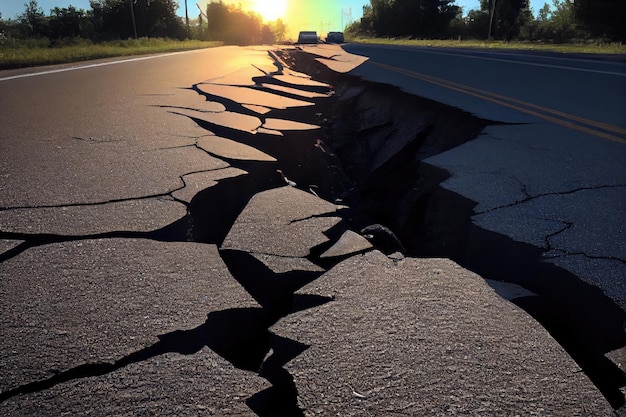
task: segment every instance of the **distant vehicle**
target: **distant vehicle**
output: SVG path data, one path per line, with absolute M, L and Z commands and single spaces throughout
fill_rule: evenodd
M 326 42 L 329 43 L 343 43 L 345 42 L 344 38 L 344 34 L 341 32 L 329 32 L 326 38 Z
M 299 31 L 298 42 L 296 43 L 303 44 L 316 44 L 318 43 L 318 39 L 317 32 L 315 31 L 301 31 L 300 33 Z

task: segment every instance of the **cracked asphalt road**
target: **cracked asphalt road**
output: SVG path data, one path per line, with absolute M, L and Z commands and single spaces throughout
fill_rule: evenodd
M 425 161 L 452 174 L 442 186 L 475 202 L 472 220 L 477 226 L 542 249 L 545 260 L 558 265 L 591 284 L 598 287 L 626 312 L 626 231 L 623 221 L 626 216 L 626 168 L 625 112 L 626 66 L 623 61 L 590 57 L 485 52 L 481 51 L 348 45 L 345 50 L 369 57 L 369 63 L 350 72 L 366 79 L 401 87 L 405 91 L 439 101 L 502 124 L 489 126 L 474 140 Z
M 267 48 L 222 48 L 19 78 L 0 78 L 0 125 L 8 127 L 0 132 L 0 240 L 1 370 L 3 375 L 0 411 L 2 415 L 117 415 L 323 415 L 347 406 L 346 415 L 385 409 L 406 416 L 418 410 L 488 412 L 530 410 L 556 415 L 609 415 L 609 404 L 565 351 L 528 314 L 497 296 L 481 279 L 450 261 L 405 259 L 398 252 L 387 257 L 347 233 L 348 208 L 337 203 L 350 184 L 321 139 L 316 105 L 334 94 L 330 86 L 285 68 Z M 351 348 L 373 350 L 374 355 L 364 367 Z M 340 400 L 316 403 L 316 397 L 330 387 Z M 460 373 L 462 377 L 441 380 L 441 363 Z M 550 393 L 551 381 L 561 384 L 569 403 Z M 338 69 L 350 64 L 334 53 L 325 60 Z M 363 387 L 331 385 L 345 380 L 370 382 Z M 383 370 L 394 377 L 387 386 L 376 374 Z M 486 343 L 491 346 L 475 360 L 468 358 Z M 321 254 L 341 253 L 335 260 L 321 260 Z M 557 249 L 559 234 L 553 233 L 548 244 Z M 496 375 L 500 391 L 487 383 Z M 413 365 L 416 378 L 403 376 Z M 471 314 L 478 302 L 482 316 Z

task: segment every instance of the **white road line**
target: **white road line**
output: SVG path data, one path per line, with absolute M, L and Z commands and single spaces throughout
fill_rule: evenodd
M 119 64 L 139 61 L 152 59 L 165 57 L 180 54 L 201 51 L 199 50 L 192 50 L 190 51 L 183 51 L 154 55 L 138 57 L 109 62 L 105 62 L 81 65 L 38 72 L 29 73 L 0 78 L 0 82 L 22 78 L 32 77 L 57 73 L 79 70 L 92 68 Z

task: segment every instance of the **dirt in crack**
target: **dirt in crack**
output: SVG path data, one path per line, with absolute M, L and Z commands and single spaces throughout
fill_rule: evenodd
M 619 389 L 626 385 L 626 375 L 604 354 L 626 346 L 626 334 L 623 327 L 626 317 L 623 310 L 597 288 L 590 285 L 566 270 L 546 262 L 542 256 L 545 249 L 517 242 L 505 236 L 478 227 L 470 221 L 477 203 L 441 187 L 441 183 L 450 177 L 447 172 L 423 162 L 425 158 L 445 151 L 474 138 L 491 122 L 479 119 L 457 109 L 404 93 L 392 86 L 367 82 L 352 76 L 334 73 L 316 61 L 312 55 L 296 50 L 283 53 L 283 59 L 297 70 L 316 74 L 318 80 L 331 83 L 338 93 L 326 116 L 326 145 L 338 156 L 343 168 L 355 185 L 346 198 L 351 210 L 353 227 L 359 228 L 372 223 L 379 223 L 389 228 L 398 237 L 410 256 L 450 258 L 487 279 L 519 284 L 537 295 L 513 300 L 542 324 L 576 361 L 616 410 L 624 405 L 624 395 Z

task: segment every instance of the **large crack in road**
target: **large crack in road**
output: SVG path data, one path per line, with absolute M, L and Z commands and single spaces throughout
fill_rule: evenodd
M 512 300 L 539 321 L 571 355 L 616 409 L 624 405 L 620 388 L 626 385 L 624 374 L 603 354 L 626 344 L 623 328 L 624 313 L 600 291 L 563 269 L 542 262 L 545 250 L 478 227 L 471 221 L 476 203 L 440 186 L 450 174 L 422 161 L 473 139 L 492 122 L 475 118 L 468 113 L 401 92 L 397 89 L 331 71 L 308 54 L 294 49 L 271 54 L 278 71 L 253 77 L 249 86 L 211 80 L 188 87 L 224 111 L 162 105 L 164 110 L 190 119 L 207 132 L 197 138 L 193 148 L 226 162 L 220 170 L 191 172 L 180 177 L 182 186 L 165 194 L 99 203 L 104 206 L 163 198 L 186 208 L 186 214 L 169 225 L 153 230 L 112 230 L 86 234 L 0 231 L 0 239 L 19 242 L 0 255 L 0 262 L 8 261 L 35 247 L 57 243 L 97 239 L 148 239 L 160 242 L 193 242 L 215 245 L 230 274 L 261 307 L 241 307 L 210 311 L 205 322 L 196 328 L 160 334 L 158 342 L 111 361 L 91 362 L 61 371 L 52 376 L 3 391 L 0 402 L 22 394 L 38 392 L 72 380 L 105 375 L 125 367 L 169 353 L 192 355 L 207 347 L 237 368 L 264 377 L 272 386 L 246 399 L 247 406 L 258 416 L 302 415 L 297 384 L 284 366 L 307 349 L 309 345 L 274 334 L 270 328 L 283 317 L 333 301 L 330 297 L 295 294 L 298 290 L 362 248 L 333 258 L 322 255 L 349 230 L 359 231 L 381 252 L 400 258 L 399 251 L 410 257 L 447 257 L 491 280 L 520 285 L 534 294 Z M 288 244 L 269 247 L 265 241 L 277 225 L 300 238 L 303 247 Z M 285 66 L 313 76 L 313 80 L 285 73 Z M 23 210 L 39 212 L 45 208 L 4 208 L 5 213 Z M 80 209 L 84 204 L 49 207 L 49 209 Z M 581 314 L 580 304 L 592 306 L 593 315 Z
M 570 272 L 544 261 L 547 254 L 554 251 L 550 240 L 572 226 L 566 225 L 547 237 L 545 247 L 536 247 L 477 226 L 472 220 L 477 203 L 440 186 L 449 176 L 448 172 L 421 161 L 475 138 L 487 126 L 495 123 L 476 118 L 457 109 L 404 93 L 395 87 L 368 82 L 353 76 L 334 73 L 316 61 L 313 55 L 295 50 L 284 56 L 296 69 L 317 74 L 317 78 L 335 85 L 337 96 L 328 116 L 328 144 L 338 156 L 355 186 L 350 194 L 348 206 L 366 220 L 355 219 L 357 226 L 374 222 L 387 226 L 398 236 L 409 256 L 450 258 L 488 280 L 520 285 L 533 294 L 511 300 L 539 321 L 570 354 L 616 409 L 624 405 L 623 388 L 626 384 L 626 376 L 616 363 L 608 359 L 606 353 L 625 347 L 624 311 L 598 288 L 588 284 Z M 522 204 L 548 195 L 529 196 L 526 192 L 526 197 L 512 205 Z M 585 191 L 577 189 L 559 195 Z M 624 259 L 610 259 L 623 264 Z M 623 187 L 618 185 L 603 188 Z

